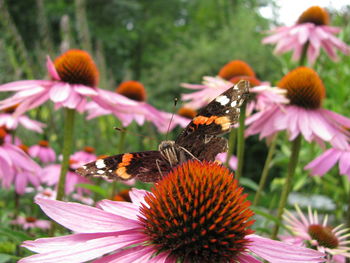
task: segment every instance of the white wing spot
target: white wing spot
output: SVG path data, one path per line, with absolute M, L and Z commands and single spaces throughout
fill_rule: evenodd
M 230 100 L 227 96 L 223 95 L 218 97 L 214 100 L 219 103 L 223 106 L 224 106 L 230 102 Z
M 225 113 L 229 113 L 229 110 L 226 110 Z
M 108 172 L 112 172 L 112 170 L 108 170 Z
M 237 101 L 232 101 L 231 103 L 231 107 L 235 107 L 237 105 Z
M 83 165 L 82 167 L 85 171 L 87 168 L 87 166 Z
M 100 159 L 96 161 L 96 167 L 99 169 L 105 168 L 106 166 L 103 159 Z
M 100 174 L 100 175 L 106 173 L 102 170 L 97 170 L 97 173 Z

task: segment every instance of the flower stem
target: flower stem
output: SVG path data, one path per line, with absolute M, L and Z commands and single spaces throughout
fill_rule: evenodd
M 120 135 L 118 147 L 118 152 L 119 154 L 123 153 L 127 129 L 125 128 L 119 132 L 121 133 Z M 110 198 L 111 199 L 113 200 L 113 198 L 116 194 L 117 190 L 118 182 L 113 182 L 112 184 L 112 188 Z
M 228 167 L 229 167 L 229 162 L 230 158 L 233 154 L 235 146 L 236 140 L 237 130 L 233 128 L 230 133 L 229 135 L 228 148 L 227 154 L 226 157 L 225 165 Z
M 306 42 L 303 47 L 302 53 L 300 58 L 299 61 L 299 66 L 304 66 L 306 61 L 307 55 L 307 50 L 309 46 L 309 42 Z
M 72 150 L 73 140 L 74 127 L 75 111 L 74 109 L 65 108 L 64 131 L 63 144 L 63 148 L 62 152 L 63 158 L 61 165 L 61 169 L 60 176 L 58 184 L 57 195 L 56 199 L 58 200 L 62 200 L 64 196 L 65 190 L 66 175 L 69 167 L 69 158 Z
M 287 199 L 292 186 L 292 182 L 296 167 L 298 162 L 299 154 L 301 146 L 302 136 L 298 134 L 298 137 L 293 140 L 292 143 L 291 156 L 289 161 L 287 175 L 282 191 L 279 204 L 277 215 L 277 219 L 280 221 L 282 217 L 286 203 L 287 203 Z M 276 239 L 278 232 L 279 228 L 279 224 L 275 224 L 271 237 L 272 239 Z
M 259 186 L 254 198 L 253 204 L 255 207 L 258 203 L 260 198 L 261 193 L 262 193 L 268 176 L 271 163 L 273 157 L 275 152 L 277 141 L 278 133 L 276 133 L 273 137 L 271 143 L 269 147 L 268 153 L 264 166 L 262 174 L 260 179 Z
M 240 109 L 239 125 L 238 129 L 237 146 L 237 152 L 238 164 L 236 172 L 236 179 L 238 180 L 242 174 L 244 158 L 244 145 L 245 147 L 244 141 L 245 143 L 244 139 L 246 111 L 247 102 L 245 101 L 244 101 Z

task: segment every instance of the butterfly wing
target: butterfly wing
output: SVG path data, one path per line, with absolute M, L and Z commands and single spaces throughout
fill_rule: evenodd
M 144 152 L 126 153 L 99 159 L 93 162 L 88 163 L 76 170 L 77 173 L 83 176 L 89 176 L 102 177 L 115 180 L 119 179 L 124 180 L 129 180 L 134 178 L 144 182 L 156 182 L 170 171 L 170 164 L 164 158 L 159 151 L 146 151 Z
M 227 151 L 227 139 L 217 136 L 228 132 L 233 124 L 237 123 L 240 112 L 240 107 L 248 96 L 249 92 L 249 82 L 244 80 L 243 80 L 238 83 L 224 92 L 199 111 L 198 115 L 193 119 L 178 137 L 175 142 L 178 145 L 186 149 L 200 160 L 204 160 L 213 161 L 218 153 Z

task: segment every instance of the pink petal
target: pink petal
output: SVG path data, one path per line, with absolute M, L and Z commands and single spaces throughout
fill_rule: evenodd
M 129 195 L 131 199 L 132 203 L 140 207 L 141 205 L 141 203 L 145 203 L 144 198 L 147 193 L 149 193 L 148 191 L 134 188 L 132 188 L 132 189 L 129 193 Z
M 135 219 L 133 220 L 138 220 L 139 206 L 138 206 L 133 203 L 107 200 L 103 200 L 99 202 L 98 203 L 98 207 L 107 212 L 122 216 L 126 218 Z
M 18 172 L 15 179 L 15 189 L 17 194 L 21 195 L 25 193 L 25 189 L 28 183 L 27 179 L 27 175 L 24 173 Z
M 20 80 L 22 81 L 17 81 L 8 83 L 3 85 L 0 85 L 0 91 L 16 91 L 20 90 L 31 89 L 37 86 L 47 86 L 52 84 L 52 81 L 50 80 Z
M 76 203 L 58 201 L 38 198 L 36 202 L 48 216 L 70 230 L 78 232 L 91 233 L 121 231 L 140 227 L 137 221 L 106 212 L 100 209 Z
M 253 242 L 247 247 L 257 255 L 272 263 L 295 263 L 299 262 L 304 263 L 306 262 L 311 263 L 315 263 L 324 262 L 325 254 L 318 251 L 306 248 L 296 246 L 278 241 L 273 240 L 265 238 L 255 235 L 250 235 L 246 237 Z
M 149 246 L 138 246 L 124 250 L 120 252 L 94 261 L 93 263 L 136 263 L 153 262 L 149 260 L 153 254 L 157 252 L 153 247 Z
M 30 130 L 32 130 L 37 132 L 42 133 L 42 128 L 46 126 L 45 124 L 38 121 L 32 120 L 30 119 L 26 116 L 22 116 L 20 117 L 19 118 L 19 122 L 26 128 Z
M 53 102 L 57 103 L 58 102 L 62 102 L 68 98 L 71 93 L 72 88 L 71 88 L 70 84 L 61 82 L 60 82 L 56 84 L 50 89 L 50 98 Z
M 308 164 L 306 165 L 304 169 L 310 169 L 312 175 L 319 175 L 321 176 L 328 172 L 336 163 L 340 157 L 341 153 L 333 149 L 329 149 L 321 155 Z
M 51 59 L 48 55 L 47 58 L 46 64 L 49 75 L 55 80 L 61 80 L 61 79 Z
M 262 262 L 256 259 L 252 256 L 248 254 L 242 254 L 236 259 L 239 260 L 240 263 L 260 263 Z
M 84 85 L 76 85 L 78 84 L 74 85 L 74 90 L 78 93 L 84 96 L 94 96 L 98 95 L 98 90 L 97 92 L 96 88 L 89 87 Z
M 132 235 L 126 235 L 122 236 L 114 235 L 99 234 L 94 235 L 78 234 L 68 236 L 52 238 L 45 238 L 32 241 L 28 241 L 24 242 L 23 246 L 40 253 L 20 260 L 21 263 L 40 262 L 50 263 L 59 262 L 65 263 L 68 262 L 84 262 L 101 256 L 105 254 L 133 244 L 140 241 Z
M 348 174 L 350 171 L 350 151 L 346 151 L 348 152 L 343 152 L 340 158 L 339 162 L 340 174 L 346 175 L 344 174 L 346 174 L 350 175 L 350 174 Z

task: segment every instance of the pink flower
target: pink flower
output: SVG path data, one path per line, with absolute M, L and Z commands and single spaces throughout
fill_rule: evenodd
M 75 160 L 71 159 L 70 162 L 70 166 L 66 176 L 65 194 L 69 194 L 71 193 L 75 190 L 77 190 L 77 193 L 81 194 L 85 193 L 89 193 L 89 191 L 80 187 L 76 187 L 77 184 L 88 184 L 92 183 L 86 178 L 85 178 L 74 172 L 75 170 L 76 169 L 84 164 Z M 47 184 L 49 186 L 56 186 L 58 183 L 61 169 L 61 165 L 57 164 L 53 164 L 47 166 L 42 169 L 42 172 L 40 176 L 43 183 Z
M 12 223 L 10 224 L 21 225 L 24 230 L 35 228 L 44 229 L 42 230 L 49 229 L 51 226 L 51 222 L 47 220 L 41 220 L 33 217 L 29 217 L 19 216 L 14 220 L 10 222 Z
M 305 166 L 305 170 L 311 170 L 311 175 L 317 175 L 322 176 L 326 173 L 338 162 L 339 166 L 339 170 L 340 174 L 348 176 L 350 182 L 350 147 L 348 144 L 346 149 L 342 149 L 332 148 L 327 150 L 315 159 Z
M 57 192 L 54 190 L 50 188 L 44 188 L 40 186 L 36 189 L 37 193 L 34 197 L 34 201 L 35 200 L 39 198 L 41 199 L 45 199 L 56 200 Z
M 41 170 L 40 166 L 33 161 L 22 149 L 17 146 L 10 143 L 3 141 L 7 133 L 0 127 L 0 179 L 2 182 L 2 187 L 9 189 L 13 183 L 15 187 L 15 191 L 19 194 L 24 194 L 25 192 L 26 186 L 30 183 L 37 187 L 41 183 L 38 176 Z
M 0 102 L 0 110 L 15 105 L 20 104 L 14 113 L 16 117 L 29 110 L 37 107 L 49 100 L 53 101 L 56 109 L 63 107 L 74 109 L 80 112 L 84 112 L 88 97 L 95 101 L 100 107 L 113 108 L 106 96 L 106 91 L 97 88 L 99 74 L 95 63 L 87 52 L 80 50 L 69 50 L 56 59 L 53 64 L 49 57 L 47 60 L 47 69 L 52 80 L 28 80 L 18 81 L 6 84 L 0 86 L 0 91 L 17 91 L 13 96 Z M 116 109 L 122 113 L 127 113 L 132 110 L 136 110 L 135 105 L 129 105 L 129 107 L 119 107 Z
M 55 152 L 51 147 L 50 149 L 48 141 L 42 140 L 40 141 L 39 141 L 38 145 L 34 145 L 29 148 L 29 155 L 34 158 L 38 158 L 42 163 L 46 163 L 55 162 L 56 158 L 56 156 Z
M 81 151 L 75 152 L 71 157 L 71 159 L 75 160 L 82 163 L 87 163 L 93 161 L 97 159 L 97 157 L 95 153 L 95 149 L 93 147 L 87 146 Z
M 299 67 L 283 77 L 278 86 L 287 90 L 287 96 L 291 104 L 284 106 L 278 105 L 274 105 L 264 110 L 253 115 L 247 119 L 246 124 L 250 125 L 246 131 L 246 135 L 260 134 L 260 138 L 269 137 L 280 131 L 284 130 L 288 131 L 290 140 L 295 139 L 300 133 L 308 142 L 315 141 L 319 143 L 326 142 L 330 142 L 332 145 L 341 149 L 347 145 L 348 136 L 344 127 L 350 127 L 350 119 L 328 110 L 321 108 L 321 104 L 325 94 L 325 89 L 321 80 L 318 76 L 316 72 L 309 68 L 305 67 Z
M 19 124 L 20 124 L 27 129 L 35 131 L 39 133 L 42 133 L 42 127 L 43 129 L 46 125 L 40 122 L 31 119 L 24 115 L 16 117 L 14 117 L 12 113 L 14 112 L 17 106 L 16 104 L 15 106 L 8 108 L 3 109 L 3 113 L 0 113 L 0 127 L 4 127 L 9 130 L 15 130 Z
M 238 161 L 237 157 L 233 155 L 230 158 L 229 163 L 229 167 L 234 170 L 236 170 L 237 169 Z M 216 156 L 216 160 L 217 160 L 222 163 L 226 163 L 227 153 L 225 152 L 226 153 L 221 153 Z
M 322 223 L 320 222 L 316 211 L 312 212 L 311 208 L 308 206 L 308 218 L 303 214 L 298 205 L 295 205 L 297 216 L 286 210 L 283 217 L 294 236 L 285 236 L 281 238 L 290 243 L 302 246 L 308 246 L 315 247 L 319 251 L 327 254 L 327 262 L 334 262 L 341 263 L 345 262 L 346 257 L 350 258 L 350 248 L 348 244 L 347 238 L 350 234 L 349 229 L 345 229 L 342 224 L 334 228 L 328 225 L 328 216 L 325 216 Z
M 134 190 L 129 194 L 133 203 L 104 200 L 99 203 L 99 208 L 91 207 L 75 203 L 68 203 L 52 200 L 38 199 L 37 202 L 47 215 L 75 233 L 71 235 L 51 238 L 43 238 L 32 241 L 24 241 L 23 246 L 39 254 L 21 259 L 19 263 L 40 262 L 84 262 L 99 258 L 93 262 L 118 262 L 122 263 L 161 262 L 175 263 L 179 260 L 187 262 L 201 262 L 209 258 L 214 262 L 228 262 L 257 263 L 262 261 L 255 258 L 252 253 L 273 263 L 322 262 L 324 254 L 320 252 L 290 245 L 258 236 L 253 234 L 249 227 L 253 222 L 250 218 L 253 214 L 239 186 L 227 169 L 216 164 L 192 161 L 175 168 L 171 173 L 155 186 L 152 193 L 141 190 Z
M 285 26 L 276 28 L 272 31 L 272 35 L 263 39 L 263 44 L 271 44 L 276 43 L 275 54 L 281 54 L 293 50 L 293 55 L 292 59 L 296 61 L 301 58 L 304 46 L 307 46 L 307 55 L 309 63 L 313 64 L 319 55 L 321 47 L 323 48 L 332 60 L 337 60 L 338 58 L 335 50 L 338 50 L 345 54 L 349 54 L 350 50 L 348 46 L 334 35 L 340 32 L 340 28 L 328 26 L 328 13 L 323 9 L 318 6 L 313 6 L 306 10 L 299 18 L 296 24 L 292 26 Z
M 158 110 L 146 102 L 146 92 L 144 87 L 140 82 L 134 81 L 125 81 L 119 85 L 115 92 L 107 91 L 100 92 L 104 98 L 112 107 L 104 107 L 102 108 L 97 104 L 91 101 L 87 106 L 89 114 L 87 118 L 90 119 L 100 116 L 111 114 L 115 115 L 122 123 L 124 127 L 128 126 L 134 119 L 139 125 L 143 125 L 145 121 L 151 121 L 158 129 L 162 133 L 166 132 L 172 114 Z M 171 129 L 180 124 L 183 127 L 188 124 L 189 120 L 175 115 L 171 124 Z

